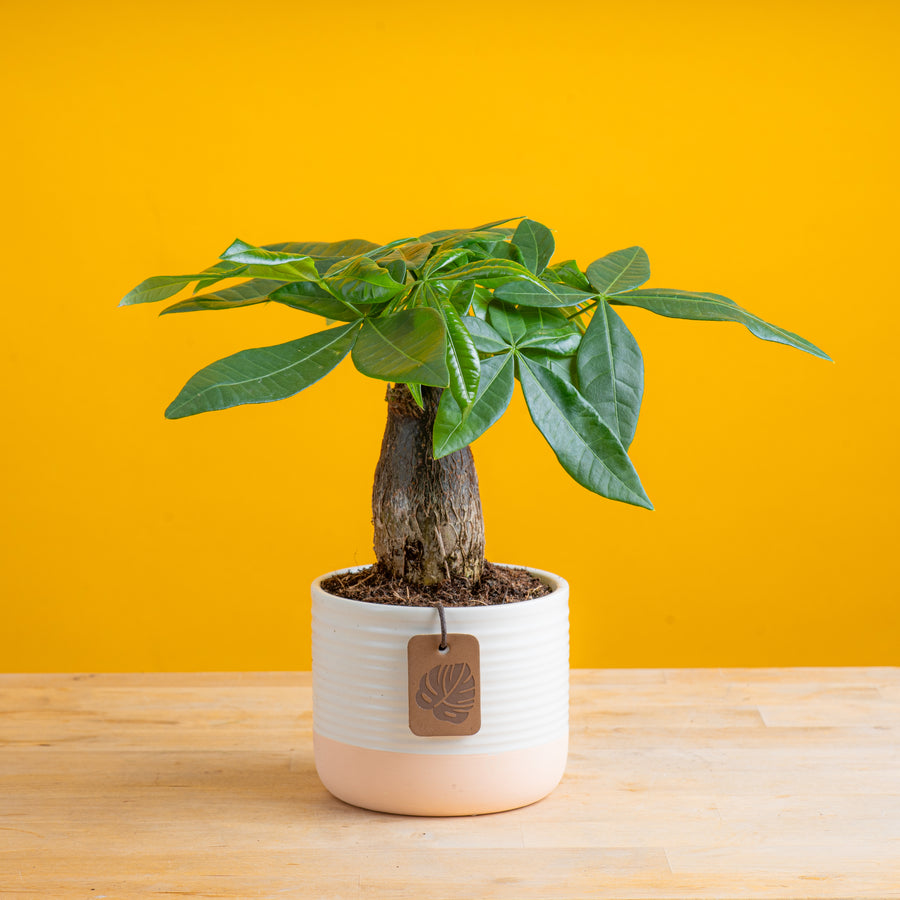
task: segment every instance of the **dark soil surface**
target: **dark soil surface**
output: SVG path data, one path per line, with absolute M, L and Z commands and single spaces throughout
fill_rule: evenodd
M 525 570 L 498 566 L 486 562 L 480 585 L 474 586 L 468 581 L 460 578 L 432 587 L 415 587 L 399 579 L 393 578 L 376 566 L 358 572 L 335 576 L 322 582 L 323 589 L 338 596 L 367 602 L 409 606 L 432 606 L 439 602 L 446 607 L 493 605 L 517 602 L 543 596 L 552 592 L 548 586 Z

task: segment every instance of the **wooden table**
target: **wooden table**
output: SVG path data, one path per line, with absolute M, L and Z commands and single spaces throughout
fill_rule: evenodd
M 311 691 L 309 674 L 0 675 L 0 898 L 270 898 L 517 898 L 900 898 L 900 668 L 845 669 L 573 671 L 572 680 L 572 747 L 567 776 L 553 796 L 529 808 L 491 816 L 450 819 L 409 818 L 365 812 L 332 799 L 316 780 L 311 749 Z

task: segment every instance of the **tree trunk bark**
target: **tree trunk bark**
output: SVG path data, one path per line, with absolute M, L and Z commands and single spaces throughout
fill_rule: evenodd
M 441 392 L 439 388 L 422 387 L 424 410 L 418 407 L 404 383 L 388 388 L 388 417 L 375 477 L 373 497 L 374 548 L 379 564 L 391 574 L 419 586 L 438 584 L 455 575 L 476 583 L 480 581 L 484 560 L 484 526 L 477 479 L 471 450 L 467 447 L 437 461 L 432 455 L 432 430 Z

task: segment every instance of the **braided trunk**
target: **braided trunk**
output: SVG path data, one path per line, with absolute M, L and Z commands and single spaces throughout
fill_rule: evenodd
M 390 386 L 387 394 L 388 416 L 373 491 L 374 550 L 381 566 L 392 575 L 419 586 L 436 585 L 451 577 L 461 577 L 476 583 L 480 580 L 484 561 L 484 526 L 477 479 L 471 450 L 467 447 L 437 461 L 432 455 L 432 432 L 441 389 L 422 387 L 424 410 L 419 408 L 404 384 Z

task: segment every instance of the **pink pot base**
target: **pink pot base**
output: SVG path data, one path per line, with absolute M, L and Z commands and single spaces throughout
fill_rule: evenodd
M 560 782 L 565 769 L 568 746 L 567 736 L 535 747 L 490 754 L 417 754 L 360 748 L 313 734 L 316 767 L 323 785 L 337 798 L 355 806 L 388 813 L 422 816 L 449 816 L 493 813 L 529 805 L 547 796 Z

